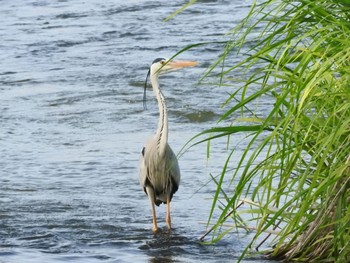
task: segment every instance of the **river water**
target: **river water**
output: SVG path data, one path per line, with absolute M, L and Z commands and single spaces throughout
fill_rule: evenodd
M 214 246 L 200 244 L 197 239 L 204 233 L 215 185 L 210 182 L 210 173 L 219 173 L 225 159 L 225 144 L 213 149 L 210 160 L 206 161 L 206 144 L 199 145 L 184 153 L 179 160 L 182 177 L 181 185 L 172 202 L 172 218 L 174 230 L 169 234 L 166 230 L 164 205 L 157 209 L 160 233 L 153 236 L 149 203 L 138 182 L 138 162 L 140 151 L 145 141 L 155 131 L 158 119 L 158 109 L 151 90 L 147 94 L 148 110 L 144 110 L 142 105 L 143 85 L 150 63 L 157 57 L 170 57 L 182 48 L 191 43 L 226 40 L 225 34 L 249 11 L 249 3 L 242 1 L 200 1 L 170 21 L 163 22 L 164 18 L 182 6 L 187 1 L 111 0 L 29 0 L 1 1 L 0 14 L 0 201 L 0 262 L 235 262 L 248 241 L 248 235 L 233 234 Z M 211 85 L 197 84 L 207 67 L 220 55 L 221 45 L 208 45 L 186 51 L 179 58 L 199 61 L 199 67 L 186 69 L 162 77 L 161 82 L 169 107 L 169 143 L 177 153 L 188 140 L 202 130 L 214 126 L 222 110 L 220 106 L 227 97 L 227 90 Z M 255 257 L 245 262 L 262 262 L 263 258 Z

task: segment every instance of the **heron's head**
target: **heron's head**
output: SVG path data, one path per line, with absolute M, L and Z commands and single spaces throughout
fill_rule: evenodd
M 153 62 L 147 74 L 144 89 L 144 96 L 143 100 L 145 110 L 146 108 L 146 93 L 147 81 L 149 76 L 158 78 L 159 75 L 172 71 L 180 69 L 185 67 L 196 66 L 198 63 L 194 61 L 175 61 L 168 59 L 162 58 L 158 58 L 153 61 Z
M 197 62 L 193 61 L 175 61 L 163 58 L 158 58 L 154 60 L 150 68 L 150 75 L 161 75 L 170 71 L 172 71 L 180 69 L 186 67 L 188 67 L 197 65 Z

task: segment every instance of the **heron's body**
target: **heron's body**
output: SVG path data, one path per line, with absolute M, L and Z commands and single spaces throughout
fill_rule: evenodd
M 155 135 L 151 137 L 141 151 L 140 168 L 139 178 L 141 185 L 148 196 L 151 204 L 153 221 L 153 230 L 155 233 L 158 229 L 155 209 L 155 205 L 159 206 L 162 202 L 167 205 L 167 212 L 166 219 L 169 229 L 171 229 L 170 208 L 170 203 L 174 193 L 178 190 L 180 182 L 180 170 L 176 156 L 168 143 L 168 121 L 166 104 L 165 99 L 160 89 L 158 81 L 159 74 L 167 71 L 189 66 L 194 66 L 196 62 L 170 62 L 164 59 L 156 59 L 153 63 L 149 71 L 150 78 L 153 90 L 158 102 L 159 110 L 159 119 L 158 128 Z
M 153 152 L 157 151 L 156 147 L 158 138 L 154 135 L 145 146 L 142 151 L 142 160 L 140 165 L 140 169 L 142 172 L 147 174 L 147 176 L 140 178 L 141 182 L 140 182 L 143 187 L 145 192 L 147 193 L 147 188 L 150 188 L 149 191 L 153 191 L 154 199 L 154 203 L 158 206 L 162 203 L 168 203 L 167 197 L 171 201 L 173 195 L 178 189 L 180 182 L 180 171 L 177 159 L 175 155 L 170 146 L 166 144 L 164 156 L 157 156 L 154 158 Z

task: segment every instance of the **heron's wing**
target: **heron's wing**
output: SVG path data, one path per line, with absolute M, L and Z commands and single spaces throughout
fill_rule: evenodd
M 148 185 L 154 188 L 156 192 L 162 192 L 166 190 L 168 186 L 172 185 L 171 189 L 168 189 L 171 191 L 171 195 L 177 191 L 180 183 L 180 171 L 178 163 L 176 156 L 168 144 L 166 147 L 165 154 L 161 156 L 158 155 L 156 147 L 158 145 L 151 140 L 141 151 L 141 155 L 139 167 L 140 167 L 139 174 L 139 179 L 140 183 L 144 190 L 145 190 Z
M 176 190 L 174 191 L 175 193 L 178 188 L 180 183 L 181 176 L 178 161 L 176 156 L 173 151 L 169 145 L 167 145 L 166 156 L 166 162 L 168 165 L 167 169 L 169 169 L 169 172 L 173 181 L 176 185 Z
M 148 174 L 147 168 L 145 164 L 145 158 L 144 160 L 145 151 L 145 147 L 142 148 L 139 164 L 139 179 L 140 183 L 143 188 L 146 186 L 147 176 L 147 172 Z

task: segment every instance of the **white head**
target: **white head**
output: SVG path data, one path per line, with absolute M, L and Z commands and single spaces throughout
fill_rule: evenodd
M 173 61 L 168 59 L 162 58 L 158 58 L 154 60 L 150 68 L 150 75 L 156 75 L 158 76 L 168 72 L 171 71 L 177 70 L 186 67 L 188 67 L 197 65 L 197 62 L 193 61 Z
M 152 79 L 154 76 L 156 80 L 160 74 L 161 75 L 170 71 L 172 71 L 180 69 L 185 67 L 196 66 L 198 63 L 194 61 L 175 61 L 163 58 L 158 58 L 153 61 L 153 62 L 148 72 L 145 83 L 144 90 L 144 99 L 143 97 L 144 108 L 146 108 L 146 103 L 145 105 L 146 98 L 146 96 L 147 80 L 150 75 Z

